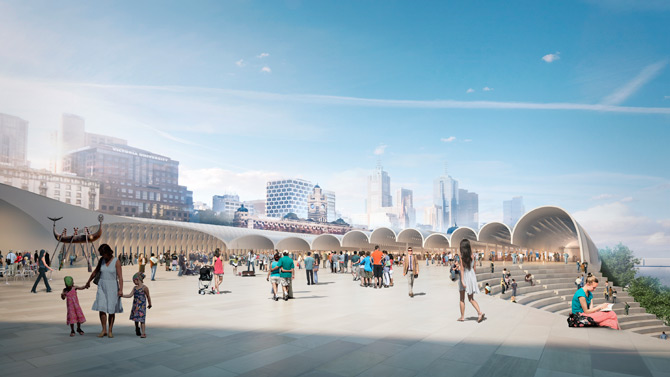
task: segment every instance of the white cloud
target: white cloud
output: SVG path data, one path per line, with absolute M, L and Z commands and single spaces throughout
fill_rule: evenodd
M 472 139 L 464 139 L 463 142 L 472 142 Z
M 490 91 L 493 91 L 494 89 L 487 86 L 481 89 L 486 92 Z
M 466 93 L 472 93 L 476 91 L 472 88 L 468 88 L 470 89 L 467 89 Z
M 247 64 L 244 61 L 244 59 L 241 59 L 235 62 L 235 64 L 239 67 L 243 67 Z
M 625 197 L 621 199 L 621 202 L 624 203 L 632 202 L 633 201 L 633 197 L 629 196 L 627 197 Z
M 542 59 L 543 60 L 548 63 L 551 63 L 555 61 L 560 59 L 560 52 L 556 52 L 555 54 L 548 54 L 543 56 Z
M 271 55 L 268 53 L 264 53 L 266 52 L 262 53 L 256 56 L 260 59 L 268 57 Z
M 573 212 L 573 216 L 587 232 L 599 248 L 616 245 L 620 242 L 624 243 L 636 252 L 644 251 L 646 254 L 664 252 L 670 240 L 670 228 L 664 226 L 665 221 L 657 221 L 633 211 L 625 201 L 621 200 L 616 202 L 595 206 L 582 211 Z
M 613 195 L 605 193 L 603 194 L 602 194 L 592 197 L 592 200 L 602 200 L 609 199 L 613 198 Z
M 389 146 L 382 144 L 375 148 L 374 153 L 376 155 L 382 155 L 385 153 L 385 149 Z
M 447 138 L 441 138 L 440 140 L 443 142 L 449 143 L 455 141 L 456 139 L 456 137 L 455 136 L 451 136 Z
M 333 190 L 336 194 L 336 201 L 337 211 L 345 215 L 350 215 L 364 212 L 364 204 L 367 192 L 367 177 L 371 174 L 369 169 L 355 168 L 329 174 L 320 184 L 324 190 Z
M 670 99 L 670 96 L 664 96 L 665 101 L 666 100 Z
M 81 82 L 48 82 L 51 86 L 62 85 L 101 88 L 118 88 L 139 91 L 160 91 L 168 93 L 198 93 L 213 96 L 230 96 L 247 100 L 304 103 L 337 106 L 356 106 L 394 108 L 447 109 L 508 109 L 541 110 L 587 111 L 602 112 L 648 114 L 670 114 L 670 107 L 637 107 L 596 104 L 587 104 L 563 102 L 557 103 L 514 102 L 492 101 L 421 100 L 402 100 L 336 96 L 312 94 L 281 94 L 277 93 L 190 86 L 161 86 L 100 84 Z
M 270 73 L 272 72 L 270 67 L 266 66 L 262 67 L 260 71 L 264 73 Z
M 647 66 L 634 78 L 616 91 L 603 99 L 601 104 L 608 105 L 618 105 L 622 103 L 635 93 L 646 84 L 657 76 L 669 61 L 665 60 Z
M 283 177 L 280 173 L 276 172 L 254 170 L 242 172 L 236 172 L 220 168 L 185 169 L 181 167 L 179 179 L 181 185 L 186 185 L 189 189 L 194 191 L 194 200 L 202 201 L 211 206 L 213 195 L 220 195 L 224 193 L 235 193 L 239 195 L 241 200 L 248 200 L 263 199 L 266 195 L 265 188 L 268 181 L 282 178 Z

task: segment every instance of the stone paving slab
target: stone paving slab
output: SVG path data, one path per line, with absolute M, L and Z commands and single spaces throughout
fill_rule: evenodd
M 132 299 L 123 299 L 125 312 L 117 315 L 113 339 L 95 337 L 100 328 L 97 312 L 90 309 L 95 297 L 95 287 L 77 293 L 88 322 L 83 325 L 85 336 L 69 337 L 69 327 L 65 324 L 66 308 L 59 294 L 65 274 L 75 277 L 75 284 L 84 284 L 88 274 L 84 268 L 67 269 L 53 274 L 53 293 L 46 293 L 43 285 L 36 294 L 28 293 L 33 281 L 0 281 L 0 376 L 325 376 L 564 376 L 666 376 L 670 368 L 670 342 L 630 332 L 598 328 L 569 329 L 563 316 L 483 295 L 475 295 L 488 319 L 477 324 L 475 310 L 466 302 L 466 322 L 459 323 L 458 292 L 444 267 L 422 266 L 421 278 L 415 282 L 415 298 L 408 297 L 406 282 L 400 273 L 395 275 L 395 286 L 387 289 L 360 288 L 349 274 L 334 274 L 321 270 L 318 285 L 307 286 L 303 270 L 299 270 L 294 285 L 296 299 L 276 302 L 270 298 L 269 285 L 263 276 L 234 277 L 227 265 L 221 295 L 198 295 L 198 278 L 193 276 L 178 277 L 175 272 L 158 271 L 156 282 L 147 281 L 154 307 L 147 312 L 147 339 L 140 339 L 134 333 L 134 325 L 128 318 Z M 132 287 L 130 279 L 137 267 L 124 267 L 124 291 L 129 292 Z

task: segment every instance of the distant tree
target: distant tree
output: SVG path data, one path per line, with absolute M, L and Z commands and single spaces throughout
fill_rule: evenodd
M 633 280 L 629 288 L 629 293 L 641 306 L 645 308 L 647 312 L 654 314 L 660 319 L 664 321 L 666 325 L 670 326 L 670 288 L 662 286 L 659 279 L 650 277 L 639 277 Z
M 635 265 L 640 263 L 639 259 L 635 258 L 634 253 L 626 246 L 620 243 L 612 249 L 608 247 L 599 250 L 602 263 L 601 270 L 602 274 L 607 277 L 617 286 L 621 286 L 623 287 L 631 284 L 635 278 L 636 270 Z
M 232 222 L 227 220 L 221 215 L 211 210 L 203 210 L 197 211 L 191 217 L 190 222 L 208 224 L 215 225 L 219 225 L 232 226 Z
M 289 213 L 287 213 L 283 218 L 283 219 L 288 220 L 299 220 L 299 218 L 296 213 L 291 212 Z

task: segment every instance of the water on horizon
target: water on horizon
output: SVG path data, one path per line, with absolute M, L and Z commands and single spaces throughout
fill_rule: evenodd
M 658 278 L 663 285 L 670 287 L 670 266 L 658 267 L 649 267 L 637 266 L 638 270 L 637 275 L 640 276 L 647 276 L 651 277 Z

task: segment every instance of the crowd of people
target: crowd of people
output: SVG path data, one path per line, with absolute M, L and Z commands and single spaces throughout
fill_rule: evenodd
M 67 302 L 67 323 L 71 329 L 70 336 L 84 333 L 80 326 L 86 320 L 77 298 L 77 291 L 89 288 L 92 281 L 99 285 L 92 309 L 98 311 L 102 329 L 97 337 L 112 337 L 115 314 L 123 312 L 122 298 L 134 298 L 130 318 L 136 325 L 136 335 L 146 337 L 146 310 L 152 306 L 149 289 L 144 283 L 146 264 L 151 268 L 151 281 L 156 280 L 156 272 L 159 266 L 165 266 L 166 271 L 177 271 L 179 276 L 194 274 L 203 266 L 213 265 L 214 278 L 213 293 L 219 294 L 224 272 L 224 257 L 218 249 L 210 253 L 200 252 L 167 252 L 149 256 L 120 254 L 117 258 L 107 243 L 99 247 L 100 259 L 86 284 L 77 286 L 71 277 L 67 276 L 61 298 Z M 239 267 L 246 267 L 246 271 L 255 272 L 256 268 L 267 273 L 266 279 L 271 285 L 272 299 L 276 301 L 293 299 L 293 286 L 296 276 L 296 271 L 304 268 L 307 285 L 319 284 L 318 272 L 321 267 L 333 274 L 350 273 L 360 286 L 378 289 L 394 287 L 393 268 L 400 266 L 408 285 L 408 295 L 414 298 L 414 281 L 418 278 L 420 266 L 419 259 L 410 247 L 403 254 L 393 254 L 376 246 L 373 251 L 308 252 L 304 255 L 278 250 L 255 253 L 251 250 L 245 254 L 229 255 L 228 262 L 237 276 Z M 426 265 L 435 264 L 448 267 L 451 279 L 459 286 L 461 315 L 457 321 L 464 321 L 466 296 L 478 315 L 476 321 L 480 322 L 486 318 L 474 296 L 479 292 L 476 276 L 477 264 L 481 267 L 485 254 L 481 252 L 473 252 L 469 240 L 463 240 L 457 253 L 448 252 L 422 255 Z M 606 303 L 594 306 L 592 293 L 598 286 L 598 279 L 588 272 L 588 263 L 579 261 L 577 265 L 578 271 L 583 272 L 575 281 L 576 291 L 572 300 L 572 314 L 579 316 L 588 316 L 599 326 L 620 329 L 616 315 L 608 303 L 616 303 L 616 290 L 608 284 L 604 292 Z M 30 292 L 35 292 L 39 282 L 43 279 L 48 293 L 52 291 L 45 273 L 52 270 L 49 253 L 43 250 L 33 253 L 28 252 L 0 254 L 0 259 L 8 268 L 3 270 L 5 274 L 16 274 L 18 269 L 33 269 L 38 276 Z M 507 269 L 503 268 L 500 284 L 502 293 L 512 290 L 512 301 L 516 302 L 517 284 Z M 122 266 L 137 265 L 138 271 L 133 277 L 134 288 L 125 294 L 123 289 Z M 513 263 L 522 263 L 524 255 L 512 255 Z M 525 277 L 525 281 L 533 285 L 533 276 L 529 272 Z M 491 288 L 487 282 L 483 289 L 485 294 L 491 294 Z

